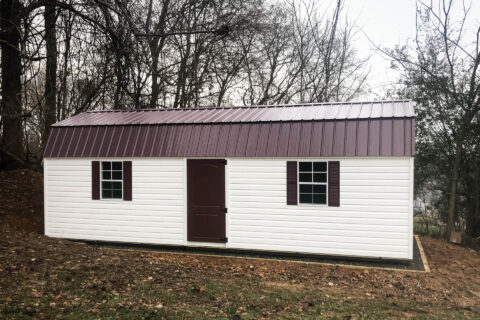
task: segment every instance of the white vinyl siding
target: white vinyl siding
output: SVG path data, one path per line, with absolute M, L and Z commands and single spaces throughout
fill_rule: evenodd
M 229 247 L 247 249 L 282 251 L 336 255 L 408 259 L 412 258 L 412 240 L 411 223 L 413 219 L 410 200 L 413 193 L 411 181 L 412 158 L 365 158 L 323 159 L 318 160 L 340 160 L 340 207 L 333 207 L 301 204 L 296 206 L 286 205 L 286 160 L 308 161 L 308 159 L 229 159 Z
M 398 259 L 411 259 L 413 241 L 413 158 L 323 158 L 307 159 L 291 158 L 287 159 L 265 158 L 227 158 L 226 175 L 226 202 L 228 209 L 226 220 L 227 248 L 291 252 Z M 45 185 L 45 232 L 48 236 L 73 239 L 129 242 L 174 245 L 198 245 L 207 246 L 211 244 L 188 243 L 186 239 L 186 162 L 184 158 L 124 158 L 57 159 L 44 159 Z M 333 207 L 304 204 L 293 206 L 286 206 L 286 160 L 301 161 L 340 161 L 340 207 Z M 105 201 L 91 199 L 91 164 L 93 160 L 132 161 L 132 201 L 113 200 Z
M 47 236 L 76 239 L 131 242 L 180 245 L 184 244 L 185 217 L 184 180 L 184 160 L 179 158 L 175 159 L 67 159 L 45 159 L 45 198 L 46 224 L 45 228 Z M 92 160 L 107 160 L 115 161 L 132 160 L 132 201 L 124 201 L 120 199 L 98 200 L 92 200 L 91 165 Z

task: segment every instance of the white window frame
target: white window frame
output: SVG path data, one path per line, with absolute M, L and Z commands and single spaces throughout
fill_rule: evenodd
M 123 186 L 124 170 L 123 161 L 100 161 L 100 198 L 101 200 L 114 201 L 118 201 L 123 200 L 124 194 L 124 184 Z M 121 184 L 121 198 L 104 198 L 103 195 L 103 184 L 104 180 L 106 182 L 120 182 Z M 122 179 L 119 180 L 115 179 L 104 179 L 103 176 L 103 163 L 110 163 L 111 168 L 110 172 L 114 171 L 112 170 L 113 166 L 113 162 L 120 162 L 121 164 Z M 111 177 L 112 178 L 113 177 L 113 173 Z M 116 171 L 120 171 L 118 170 L 113 170 Z
M 313 160 L 309 161 L 297 161 L 297 203 L 298 205 L 313 206 L 328 206 L 328 161 L 318 161 Z M 326 202 L 324 203 L 301 203 L 300 200 L 300 185 L 303 185 L 301 184 L 308 185 L 325 185 L 325 190 Z M 313 171 L 313 163 L 320 163 L 318 162 L 322 162 L 326 164 L 326 182 L 313 182 L 313 173 L 316 171 Z M 312 182 L 300 182 L 300 163 L 302 162 L 308 162 L 312 163 Z M 301 172 L 304 173 L 306 172 Z

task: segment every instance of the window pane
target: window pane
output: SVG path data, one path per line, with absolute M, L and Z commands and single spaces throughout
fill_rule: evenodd
M 112 198 L 119 199 L 123 198 L 122 197 L 122 191 L 120 190 L 113 190 L 113 194 Z
M 112 189 L 120 190 L 122 189 L 122 185 L 121 182 L 112 182 Z
M 312 171 L 321 172 L 326 172 L 327 168 L 327 163 L 325 162 L 315 162 L 313 166 L 314 170 Z
M 313 174 L 314 176 L 314 182 L 325 182 L 327 181 L 327 177 L 326 173 L 317 173 Z
M 112 189 L 112 183 L 110 182 L 103 181 L 102 184 L 102 190 L 105 189 Z
M 304 184 L 300 184 L 300 193 L 312 193 L 312 185 Z
M 122 170 L 122 162 L 112 162 L 112 169 L 115 170 Z
M 101 185 L 102 193 L 102 198 L 107 199 L 122 199 L 122 183 L 118 180 L 122 180 L 123 175 L 122 170 L 122 162 L 113 162 L 105 161 L 101 162 L 102 166 L 102 179 L 107 181 L 102 181 Z M 108 181 L 109 180 L 116 180 L 118 181 Z
M 326 193 L 326 185 L 314 185 L 313 188 L 313 193 Z
M 312 203 L 312 194 L 303 194 L 301 193 L 299 198 L 300 203 Z
M 300 182 L 312 182 L 312 174 L 310 173 L 300 173 L 299 176 Z
M 300 162 L 299 165 L 299 171 L 302 172 L 311 172 L 312 170 L 312 163 L 310 162 Z
M 102 192 L 102 198 L 112 198 L 112 190 L 107 190 L 103 189 Z
M 318 204 L 326 204 L 326 195 L 324 194 L 314 194 L 313 197 L 313 203 Z
M 113 171 L 112 174 L 112 179 L 117 180 L 121 180 L 122 178 L 122 171 Z

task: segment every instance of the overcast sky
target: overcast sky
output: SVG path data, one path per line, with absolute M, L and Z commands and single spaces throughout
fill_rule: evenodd
M 370 66 L 371 69 L 369 83 L 372 93 L 362 98 L 382 98 L 386 88 L 392 84 L 398 82 L 398 74 L 394 71 L 390 69 L 390 61 L 380 54 L 376 52 L 368 39 L 369 38 L 375 43 L 383 47 L 393 48 L 398 44 L 405 44 L 408 40 L 412 40 L 415 36 L 416 0 L 345 0 L 345 12 L 350 20 L 354 20 L 361 31 L 356 35 L 356 46 L 362 56 L 366 56 L 371 55 Z M 480 15 L 480 0 L 473 0 L 470 13 L 470 22 L 478 26 Z M 455 13 L 457 17 L 462 11 L 460 6 L 455 8 Z M 329 4 L 329 8 L 333 8 L 334 4 L 337 0 L 328 0 Z M 461 5 L 461 0 L 455 1 Z

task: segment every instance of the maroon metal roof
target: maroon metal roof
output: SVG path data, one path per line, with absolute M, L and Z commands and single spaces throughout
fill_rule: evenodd
M 382 101 L 384 102 L 318 104 L 279 106 L 268 106 L 192 109 L 175 109 L 87 112 L 55 124 L 52 128 L 44 153 L 44 157 L 341 157 L 364 156 L 414 156 L 414 109 L 411 101 Z
M 320 121 L 269 122 L 253 123 L 236 123 L 153 125 L 87 126 L 56 126 L 52 128 L 44 154 L 45 158 L 66 157 L 342 157 L 365 156 L 414 156 L 414 118 L 388 118 L 386 119 L 367 119 Z
M 362 102 L 344 103 L 331 103 L 292 105 L 259 106 L 241 107 L 215 108 L 181 109 L 130 110 L 98 111 L 85 112 L 55 124 L 54 127 L 73 126 L 131 125 L 164 124 L 192 124 L 215 123 L 242 123 L 265 122 L 298 121 L 340 120 L 351 119 L 373 119 L 396 118 L 410 118 L 415 116 L 413 104 L 409 99 L 399 101 Z

